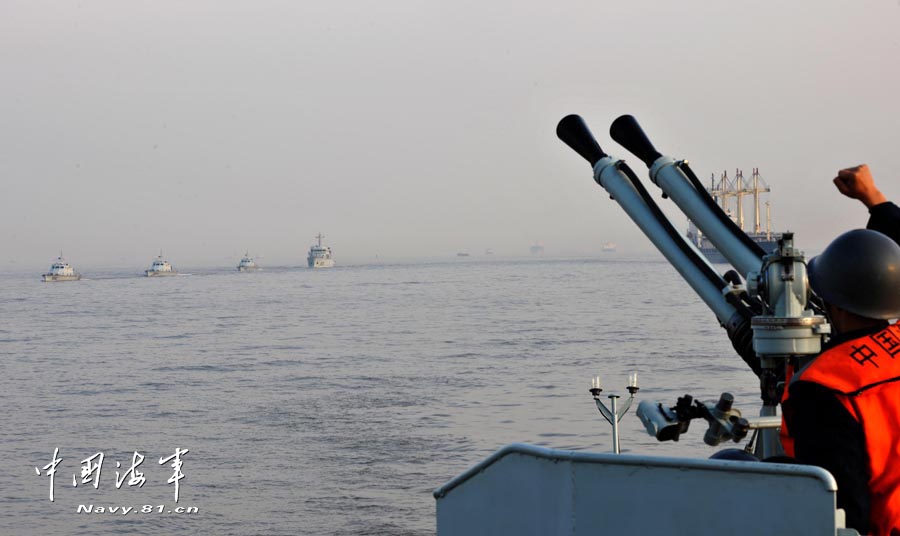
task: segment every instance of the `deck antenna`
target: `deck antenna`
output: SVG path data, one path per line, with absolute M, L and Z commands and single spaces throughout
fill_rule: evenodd
M 618 426 L 619 422 L 629 410 L 633 401 L 635 393 L 639 390 L 637 383 L 637 372 L 631 372 L 629 375 L 628 385 L 626 388 L 629 392 L 629 397 L 625 400 L 625 404 L 620 408 L 618 406 L 619 395 L 610 393 L 607 397 L 610 401 L 610 406 L 608 409 L 600 398 L 600 394 L 603 390 L 601 387 L 600 375 L 594 376 L 591 380 L 591 387 L 589 390 L 592 395 L 598 409 L 607 421 L 612 427 L 613 452 L 620 455 L 619 431 Z

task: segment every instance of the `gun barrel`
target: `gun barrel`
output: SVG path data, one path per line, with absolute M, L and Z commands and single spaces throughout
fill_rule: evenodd
M 649 167 L 662 155 L 655 148 L 634 117 L 630 115 L 623 115 L 616 119 L 610 127 L 610 134 L 613 140 L 614 140 L 637 157 Z
M 683 163 L 670 157 L 661 155 L 653 146 L 634 117 L 625 114 L 614 121 L 610 130 L 611 136 L 646 164 L 650 170 L 650 178 L 709 239 L 729 262 L 743 275 L 761 270 L 763 251 L 713 203 L 708 202 L 708 193 L 698 190 L 699 183 L 691 181 L 685 173 L 686 167 L 682 169 Z
M 557 137 L 589 162 L 593 166 L 602 158 L 607 156 L 600 147 L 593 135 L 584 121 L 580 116 L 573 114 L 565 117 L 557 124 Z
M 737 312 L 736 308 L 725 300 L 723 290 L 729 284 L 716 274 L 701 255 L 682 237 L 671 229 L 671 224 L 656 206 L 648 204 L 648 198 L 638 190 L 639 181 L 633 180 L 625 173 L 630 171 L 624 164 L 602 152 L 584 121 L 579 116 L 568 116 L 560 122 L 557 132 L 561 140 L 581 154 L 590 162 L 600 154 L 604 154 L 592 162 L 595 181 L 608 192 L 714 313 L 721 324 L 726 324 Z M 579 150 L 589 149 L 589 158 Z
M 722 291 L 729 285 L 721 277 L 715 284 L 703 269 L 712 270 L 711 266 L 700 264 L 706 260 L 694 249 L 695 259 L 691 259 L 684 251 L 684 245 L 693 250 L 692 246 L 678 234 L 675 239 L 666 227 L 672 225 L 668 220 L 662 221 L 660 216 L 649 206 L 620 166 L 613 162 L 611 157 L 598 162 L 595 167 L 596 181 L 606 189 L 641 230 L 713 312 L 721 324 L 727 324 L 737 312 L 734 306 L 726 301 Z M 679 244 L 676 240 L 684 243 Z

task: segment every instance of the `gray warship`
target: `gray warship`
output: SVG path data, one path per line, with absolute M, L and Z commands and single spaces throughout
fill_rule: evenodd
M 249 251 L 247 251 L 244 256 L 240 261 L 236 269 L 240 272 L 246 272 L 257 271 L 261 269 L 257 263 L 249 255 Z
M 335 263 L 331 248 L 328 246 L 323 246 L 322 243 L 323 236 L 320 232 L 315 238 L 317 239 L 317 243 L 312 245 L 309 250 L 307 259 L 309 268 L 329 268 L 334 267 Z
M 61 251 L 58 259 L 52 264 L 49 272 L 42 275 L 42 282 L 49 282 L 77 281 L 81 279 L 81 274 L 75 272 L 73 268 L 65 261 Z
M 150 277 L 177 276 L 178 272 L 173 268 L 171 264 L 162 257 L 162 253 L 155 259 L 150 268 L 145 271 L 145 276 Z

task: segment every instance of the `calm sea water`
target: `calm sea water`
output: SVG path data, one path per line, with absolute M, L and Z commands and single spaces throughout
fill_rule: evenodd
M 738 407 L 755 414 L 758 407 L 755 378 L 740 361 L 712 316 L 666 262 L 627 260 L 615 256 L 595 259 L 461 260 L 456 262 L 336 267 L 331 270 L 273 268 L 249 275 L 223 270 L 193 270 L 193 276 L 149 279 L 108 272 L 77 283 L 44 284 L 33 274 L 0 274 L 0 428 L 4 435 L 0 448 L 0 534 L 399 534 L 434 534 L 433 489 L 507 443 L 524 442 L 556 448 L 609 451 L 611 434 L 588 393 L 590 376 L 601 373 L 606 390 L 623 392 L 629 370 L 639 371 L 640 397 L 673 403 L 684 392 L 709 400 L 726 390 L 735 393 Z M 696 425 L 680 443 L 659 443 L 645 434 L 633 410 L 621 423 L 624 452 L 705 456 L 715 451 L 702 443 L 702 427 Z M 83 482 L 82 461 L 100 452 L 104 455 L 98 482 Z M 152 508 L 152 513 L 77 513 L 79 506 Z M 184 448 L 177 504 L 171 462 L 158 462 Z M 142 455 L 143 487 L 127 485 L 134 451 Z M 46 469 L 59 448 L 53 503 Z M 175 508 L 197 507 L 197 513 L 176 513 Z M 118 489 L 116 470 L 125 477 Z

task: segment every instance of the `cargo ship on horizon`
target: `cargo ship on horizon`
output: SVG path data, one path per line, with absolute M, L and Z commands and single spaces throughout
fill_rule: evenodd
M 771 209 L 769 201 L 765 201 L 765 229 L 762 228 L 761 211 L 761 194 L 768 193 L 772 190 L 761 177 L 758 168 L 753 168 L 751 180 L 745 184 L 742 171 L 738 168 L 733 178 L 728 177 L 727 172 L 723 172 L 718 181 L 713 174 L 710 179 L 710 185 L 706 190 L 716 203 L 738 227 L 768 254 L 776 247 L 783 233 L 776 233 L 771 231 Z M 689 220 L 686 236 L 711 263 L 728 263 L 724 257 L 701 231 Z M 753 229 L 745 229 L 745 196 L 752 196 Z

